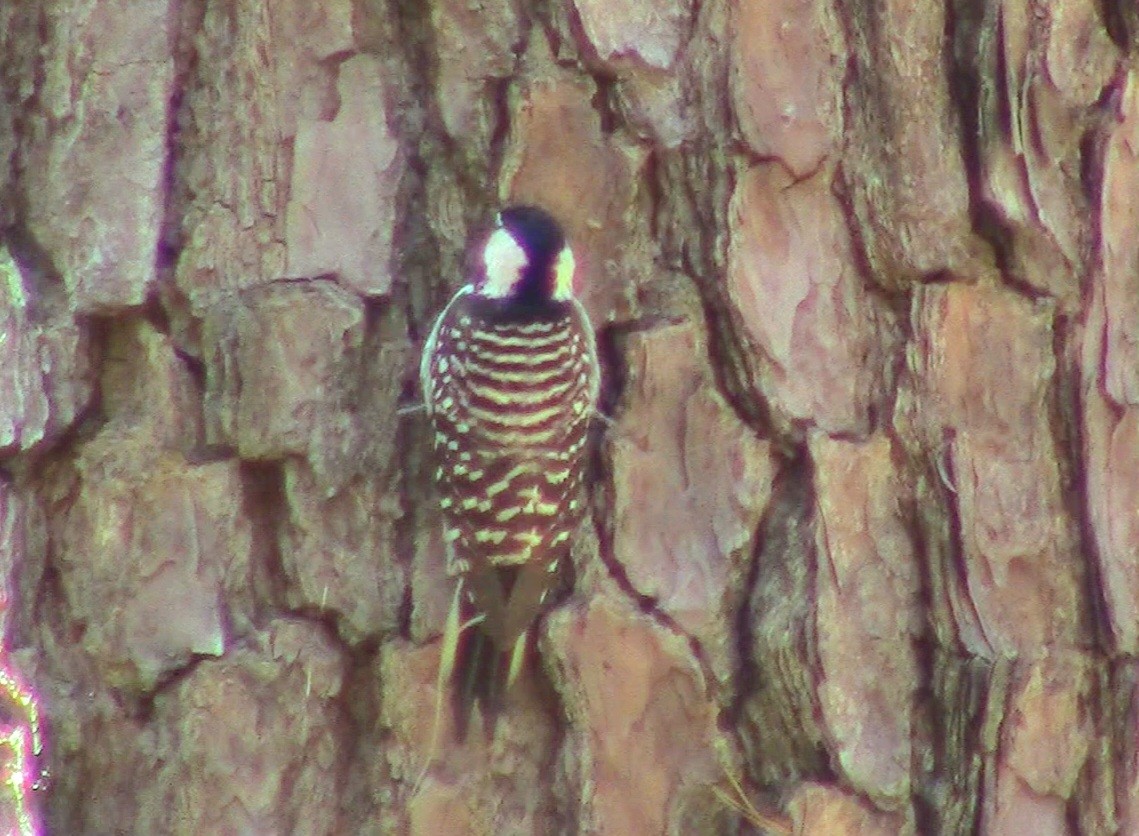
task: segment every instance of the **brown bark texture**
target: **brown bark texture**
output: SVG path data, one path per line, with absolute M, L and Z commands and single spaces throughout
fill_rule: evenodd
M 1138 834 L 1139 819 L 1139 14 L 1126 0 L 157 0 L 0 0 L 0 672 L 0 827 L 57 834 Z M 453 580 L 445 574 L 422 413 L 415 411 L 417 354 L 433 317 L 463 280 L 472 240 L 505 201 L 537 202 L 562 219 L 576 250 L 583 300 L 598 330 L 605 376 L 587 522 L 574 545 L 574 571 L 540 626 L 536 651 L 489 738 L 476 730 L 460 743 L 436 677 Z M 44 747 L 29 743 L 38 707 Z

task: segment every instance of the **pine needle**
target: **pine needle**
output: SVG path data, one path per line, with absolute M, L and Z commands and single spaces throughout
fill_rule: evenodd
M 783 836 L 789 836 L 794 832 L 790 822 L 783 818 L 762 812 L 753 804 L 738 779 L 729 770 L 725 770 L 725 776 L 731 792 L 718 785 L 712 786 L 712 791 L 719 801 L 757 828 Z
M 455 591 L 443 632 L 440 659 L 437 675 L 434 714 L 431 739 L 426 760 L 413 786 L 411 796 L 413 798 L 418 794 L 436 756 L 440 742 L 444 697 L 444 693 L 454 671 L 459 639 L 463 632 L 481 622 L 485 616 L 479 615 L 460 625 L 459 622 L 461 605 L 462 578 L 456 584 Z

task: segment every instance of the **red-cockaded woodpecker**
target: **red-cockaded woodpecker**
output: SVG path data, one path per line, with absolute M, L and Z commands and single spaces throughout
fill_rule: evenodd
M 436 320 L 421 359 L 421 385 L 433 435 L 434 473 L 443 518 L 450 572 L 460 578 L 462 610 L 474 627 L 460 639 L 455 663 L 458 682 L 458 723 L 462 735 L 474 700 L 483 702 L 484 718 L 516 678 L 524 658 L 528 634 L 543 607 L 585 509 L 582 492 L 590 424 L 598 397 L 599 367 L 593 330 L 583 306 L 573 297 L 574 257 L 558 224 L 547 212 L 532 206 L 512 206 L 499 213 L 472 282 L 458 291 Z

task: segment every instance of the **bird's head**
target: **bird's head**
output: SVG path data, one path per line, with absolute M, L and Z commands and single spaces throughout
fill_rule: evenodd
M 539 207 L 521 205 L 504 208 L 496 217 L 496 226 L 485 242 L 482 253 L 481 275 L 475 286 L 475 292 L 484 297 L 528 305 L 541 305 L 548 302 L 563 302 L 572 299 L 575 261 L 562 229 L 550 214 Z

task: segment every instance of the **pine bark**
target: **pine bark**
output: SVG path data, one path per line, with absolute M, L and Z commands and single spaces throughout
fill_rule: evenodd
M 7 689 L 0 736 L 30 728 L 29 701 L 43 713 L 45 749 L 23 766 L 27 797 L 0 796 L 0 826 L 19 828 L 21 810 L 51 833 L 484 833 L 1125 834 L 1139 832 L 1139 79 L 1135 61 L 1139 15 L 1123 0 L 706 0 L 375 0 L 0 1 L 0 663 L 25 684 Z M 605 375 L 587 522 L 574 545 L 574 570 L 541 626 L 536 654 L 498 719 L 495 737 L 458 740 L 436 675 L 453 582 L 445 571 L 415 378 L 419 348 L 435 314 L 464 279 L 472 243 L 503 202 L 537 202 L 562 219 L 576 250 L 582 298 L 599 332 Z M 5 771 L 16 770 L 17 748 L 0 746 Z

